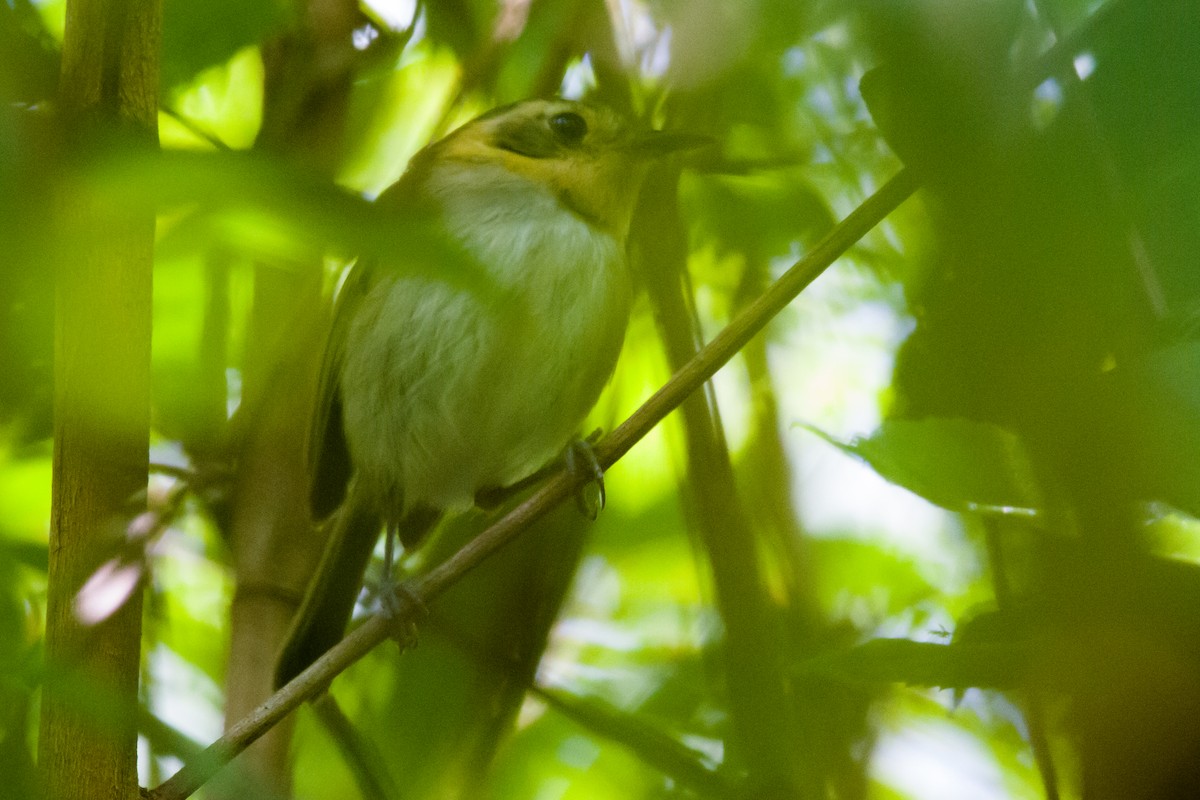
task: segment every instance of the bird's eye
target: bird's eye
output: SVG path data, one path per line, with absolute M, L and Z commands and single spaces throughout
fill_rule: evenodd
M 588 132 L 588 126 L 583 117 L 576 113 L 570 112 L 564 112 L 549 118 L 549 125 L 556 138 L 565 144 L 571 145 L 578 144 Z

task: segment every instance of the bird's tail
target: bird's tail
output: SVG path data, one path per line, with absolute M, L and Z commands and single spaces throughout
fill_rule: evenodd
M 328 536 L 322 556 L 301 605 L 296 614 L 277 663 L 275 678 L 276 689 L 289 682 L 341 640 L 349 622 L 383 523 L 382 517 L 361 489 L 358 480 L 352 480 L 342 504 L 337 511 L 325 524 Z M 421 507 L 409 512 L 395 527 L 399 539 L 406 551 L 415 549 L 440 520 L 441 513 L 433 509 Z
M 364 502 L 352 486 L 344 503 L 326 522 L 328 537 L 322 557 L 290 629 L 276 666 L 275 683 L 277 688 L 290 681 L 341 640 L 349 621 L 382 525 L 381 517 L 372 504 Z

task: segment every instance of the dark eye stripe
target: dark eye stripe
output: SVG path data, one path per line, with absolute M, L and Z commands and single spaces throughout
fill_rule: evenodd
M 501 120 L 494 128 L 491 139 L 492 145 L 499 149 L 536 159 L 562 157 L 581 146 L 590 132 L 588 122 L 581 114 L 571 111 L 563 111 L 547 116 L 536 115 L 520 116 L 501 115 Z

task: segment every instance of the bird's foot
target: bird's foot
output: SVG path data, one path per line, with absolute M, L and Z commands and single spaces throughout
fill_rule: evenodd
M 415 610 L 421 616 L 428 615 L 428 610 L 423 601 L 409 587 L 406 582 L 396 580 L 396 542 L 399 537 L 398 526 L 394 523 L 390 523 L 385 536 L 384 560 L 379 585 L 379 600 L 382 612 L 392 623 L 392 636 L 402 651 L 417 645 L 418 641 L 415 615 L 407 613 L 410 608 Z
M 606 493 L 604 481 L 604 471 L 596 457 L 593 445 L 601 436 L 601 431 L 597 430 L 585 439 L 579 439 L 571 443 L 566 450 L 564 457 L 568 471 L 579 480 L 584 480 L 576 494 L 577 507 L 588 519 L 595 520 L 606 505 Z
M 395 641 L 402 651 L 419 645 L 418 627 L 414 616 L 425 617 L 430 612 L 422 599 L 411 589 L 407 581 L 401 581 L 389 574 L 381 582 L 379 588 L 379 597 L 380 611 L 392 624 L 391 638 Z

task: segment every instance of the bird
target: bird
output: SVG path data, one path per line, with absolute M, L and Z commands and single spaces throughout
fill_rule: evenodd
M 520 484 L 579 442 L 579 429 L 614 370 L 629 320 L 634 284 L 626 255 L 630 225 L 643 179 L 654 160 L 706 144 L 705 137 L 650 129 L 601 104 L 553 98 L 528 100 L 490 110 L 416 153 L 401 178 L 375 200 L 384 210 L 430 228 L 449 245 L 440 256 L 459 264 L 391 264 L 361 259 L 346 273 L 335 301 L 309 443 L 313 516 L 330 532 L 323 555 L 277 661 L 276 685 L 283 685 L 341 640 L 381 530 L 386 529 L 384 578 L 390 577 L 394 538 L 409 552 L 445 514 L 468 510 L 482 493 Z

